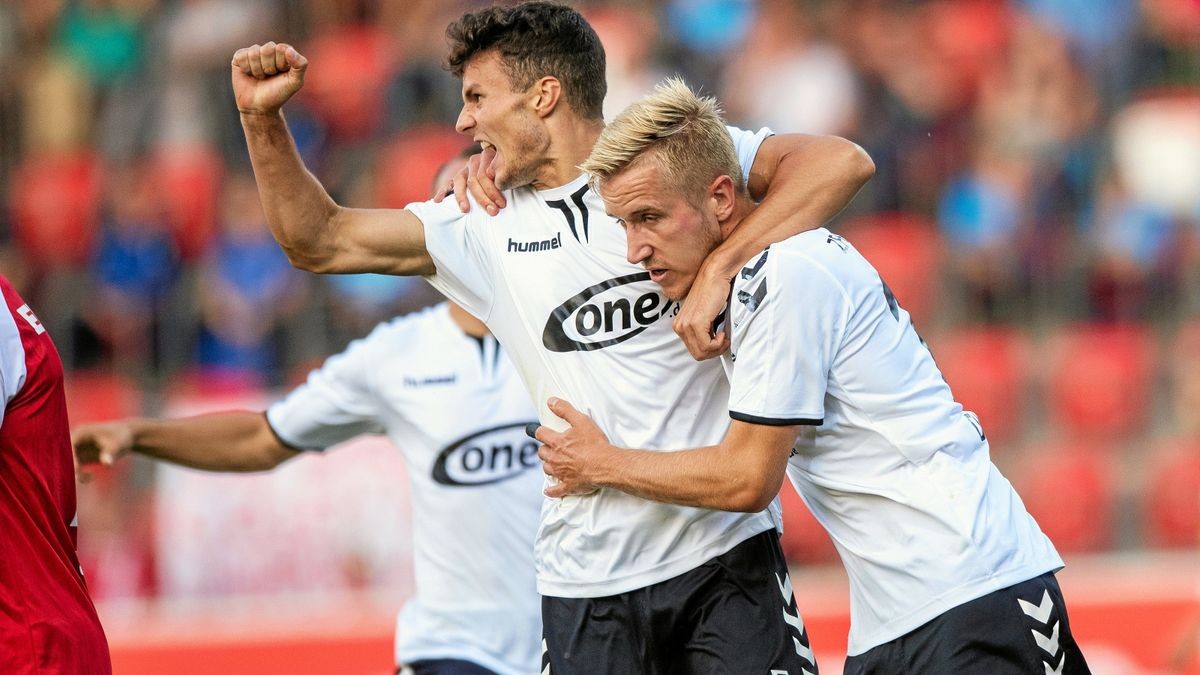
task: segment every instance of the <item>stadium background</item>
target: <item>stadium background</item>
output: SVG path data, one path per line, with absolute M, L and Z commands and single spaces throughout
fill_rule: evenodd
M 733 124 L 848 136 L 872 154 L 878 174 L 834 225 L 872 259 L 912 315 L 960 401 L 980 414 L 999 464 L 1069 562 L 1062 577 L 1078 635 L 1099 673 L 1200 672 L 1200 0 L 662 0 L 578 3 L 607 45 L 610 116 L 670 73 L 720 97 Z M 344 205 L 397 207 L 425 196 L 435 167 L 465 143 L 451 128 L 458 109 L 457 83 L 439 67 L 445 24 L 478 3 L 420 0 L 10 0 L 0 6 L 0 268 L 37 309 L 68 365 L 72 422 L 261 405 L 378 321 L 437 300 L 423 282 L 371 276 L 319 278 L 291 269 L 263 226 L 228 82 L 228 60 L 235 48 L 270 39 L 295 43 L 312 61 L 305 90 L 285 111 L 306 162 Z M 122 673 L 386 673 L 393 611 L 411 587 L 403 461 L 384 441 L 370 439 L 264 476 L 215 476 L 127 461 L 80 488 L 81 556 Z M 837 672 L 845 642 L 845 580 L 830 546 L 788 489 L 786 549 L 795 566 L 797 592 L 825 672 Z

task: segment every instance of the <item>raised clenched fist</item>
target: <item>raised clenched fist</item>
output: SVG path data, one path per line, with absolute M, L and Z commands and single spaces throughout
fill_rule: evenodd
M 240 112 L 247 114 L 274 113 L 303 86 L 304 74 L 308 64 L 308 60 L 289 44 L 268 42 L 262 45 L 255 45 L 237 50 L 234 54 L 231 65 L 233 86 L 236 104 Z

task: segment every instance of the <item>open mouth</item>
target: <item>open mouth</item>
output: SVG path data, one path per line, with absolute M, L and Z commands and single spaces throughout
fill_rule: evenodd
M 667 270 L 659 268 L 649 270 L 651 282 L 660 283 L 667 273 Z

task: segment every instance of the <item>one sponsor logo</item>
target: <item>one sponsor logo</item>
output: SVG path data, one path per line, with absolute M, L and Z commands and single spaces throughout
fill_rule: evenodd
M 447 385 L 455 384 L 457 380 L 457 374 L 453 374 L 421 377 L 415 377 L 405 376 L 402 384 L 406 387 L 414 388 L 430 386 Z
M 531 419 L 482 430 L 454 442 L 439 453 L 433 468 L 432 477 L 437 483 L 450 486 L 475 486 L 495 483 L 511 478 L 541 464 L 537 454 L 540 443 L 525 436 L 524 429 Z
M 552 238 L 536 241 L 519 242 L 509 238 L 507 244 L 507 251 L 519 253 L 543 251 L 562 248 L 561 233 L 557 233 Z
M 658 286 L 651 283 L 635 286 L 640 282 L 649 282 L 649 272 L 640 272 L 610 279 L 590 287 L 574 296 L 552 311 L 543 331 L 543 345 L 553 352 L 589 351 L 606 348 L 631 339 L 664 317 L 677 315 L 680 304 L 669 300 L 659 292 Z

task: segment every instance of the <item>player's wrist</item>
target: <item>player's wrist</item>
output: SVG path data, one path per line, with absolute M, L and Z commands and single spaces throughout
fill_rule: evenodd
M 603 449 L 592 454 L 592 460 L 589 464 L 587 474 L 584 479 L 594 487 L 615 488 L 619 489 L 623 484 L 620 471 L 622 465 L 621 459 L 621 449 L 611 445 L 606 445 Z

